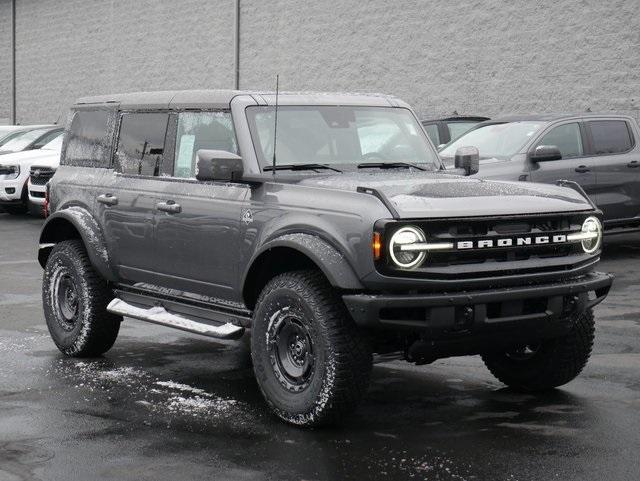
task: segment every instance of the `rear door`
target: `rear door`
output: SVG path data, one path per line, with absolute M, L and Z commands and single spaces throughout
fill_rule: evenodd
M 640 213 L 640 152 L 635 140 L 631 124 L 623 119 L 586 120 L 591 160 L 595 168 L 597 179 L 597 186 L 596 203 L 603 210 L 605 221 L 611 221 L 638 217 Z
M 124 112 L 120 114 L 118 135 L 113 160 L 115 174 L 108 177 L 97 194 L 97 209 L 105 234 L 108 251 L 119 272 L 120 277 L 133 283 L 138 282 L 157 283 L 156 271 L 158 267 L 154 245 L 154 216 L 159 194 L 165 184 L 160 179 L 164 158 L 165 140 L 169 116 L 167 112 Z
M 225 299 L 235 298 L 233 287 L 237 282 L 240 245 L 241 219 L 250 188 L 245 184 L 226 182 L 200 182 L 195 179 L 196 153 L 199 149 L 211 149 L 239 153 L 230 111 L 188 111 L 173 116 L 170 132 L 175 132 L 175 152 L 172 159 L 167 159 L 172 165 L 170 178 L 165 178 L 161 197 L 156 204 L 156 244 L 160 282 L 163 287 Z M 246 223 L 252 220 L 248 210 L 245 217 Z
M 553 161 L 531 163 L 531 180 L 535 182 L 554 183 L 561 179 L 574 181 L 581 185 L 587 194 L 595 201 L 596 187 L 596 180 L 595 165 L 592 159 L 587 156 L 585 126 L 579 121 L 574 120 L 559 124 L 555 124 L 545 131 L 528 152 L 532 152 L 538 145 L 557 146 L 562 154 L 562 159 Z

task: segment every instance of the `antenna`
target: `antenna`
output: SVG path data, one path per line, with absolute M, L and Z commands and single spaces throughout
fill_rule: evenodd
M 273 154 L 272 165 L 272 172 L 275 177 L 276 170 L 276 154 L 277 132 L 278 108 L 279 83 L 279 76 L 277 73 L 276 78 L 276 92 L 275 107 L 274 130 Z

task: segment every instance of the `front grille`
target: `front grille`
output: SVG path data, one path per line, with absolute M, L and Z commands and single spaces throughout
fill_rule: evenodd
M 398 228 L 409 224 L 421 227 L 427 238 L 426 243 L 452 243 L 455 247 L 451 249 L 429 251 L 422 265 L 410 270 L 399 269 L 391 261 L 387 252 L 377 267 L 386 274 L 439 279 L 461 279 L 479 277 L 492 277 L 527 272 L 546 272 L 570 269 L 589 260 L 591 256 L 586 255 L 579 243 L 550 242 L 545 244 L 516 245 L 517 238 L 530 237 L 552 238 L 580 231 L 587 214 L 567 215 L 556 214 L 508 217 L 471 218 L 405 222 L 386 226 L 384 235 L 388 240 Z M 511 239 L 514 245 L 498 247 L 498 239 Z M 465 242 L 474 247 L 468 249 L 458 248 L 459 242 Z M 478 243 L 483 241 L 487 244 L 492 241 L 492 247 L 479 248 Z
M 48 181 L 52 178 L 55 173 L 55 169 L 47 167 L 32 167 L 30 170 L 30 179 L 32 185 L 46 185 Z

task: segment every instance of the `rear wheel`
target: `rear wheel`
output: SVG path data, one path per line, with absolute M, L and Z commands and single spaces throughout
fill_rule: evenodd
M 105 281 L 93 269 L 83 243 L 77 239 L 58 243 L 53 249 L 47 261 L 43 279 L 43 303 L 46 322 L 51 336 L 59 350 L 66 355 L 74 357 L 94 357 L 102 354 L 111 348 L 117 338 L 122 318 L 107 312 L 106 308 L 113 296 Z
M 367 389 L 372 363 L 371 349 L 365 336 L 357 330 L 342 301 L 320 272 L 312 271 L 297 271 L 280 275 L 271 280 L 263 290 L 258 301 L 253 320 L 251 346 L 254 369 L 260 389 L 273 412 L 282 419 L 295 425 L 314 426 L 333 423 L 354 409 Z
M 594 317 L 591 309 L 572 319 L 572 330 L 564 336 L 556 338 L 543 340 L 527 345 L 518 346 L 506 352 L 488 353 L 482 356 L 484 363 L 493 375 L 499 380 L 510 387 L 525 391 L 541 391 L 551 389 L 566 384 L 578 376 L 585 366 L 590 356 L 593 344 L 595 331 Z

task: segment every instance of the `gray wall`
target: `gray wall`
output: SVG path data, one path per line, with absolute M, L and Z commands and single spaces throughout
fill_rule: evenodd
M 313 0 L 241 0 L 240 88 L 273 89 L 277 72 L 284 90 L 323 90 L 378 91 L 395 94 L 413 104 L 421 115 L 430 116 L 457 113 L 489 115 L 524 112 L 617 111 L 640 117 L 640 31 L 638 0 L 566 0 L 545 2 L 496 0 L 457 2 L 446 0 L 389 2 L 385 0 Z M 17 111 L 19 122 L 55 120 L 77 96 L 109 92 L 177 88 L 233 88 L 233 0 L 181 1 L 17 0 Z M 8 25 L 2 12 L 8 10 L 9 0 L 0 0 L 0 63 L 5 63 Z M 5 70 L 0 67 L 0 119 L 9 108 L 8 87 Z
M 10 100 L 11 90 L 11 3 L 7 0 L 0 0 L 0 124 L 8 123 L 10 116 L 10 112 L 11 104 Z

